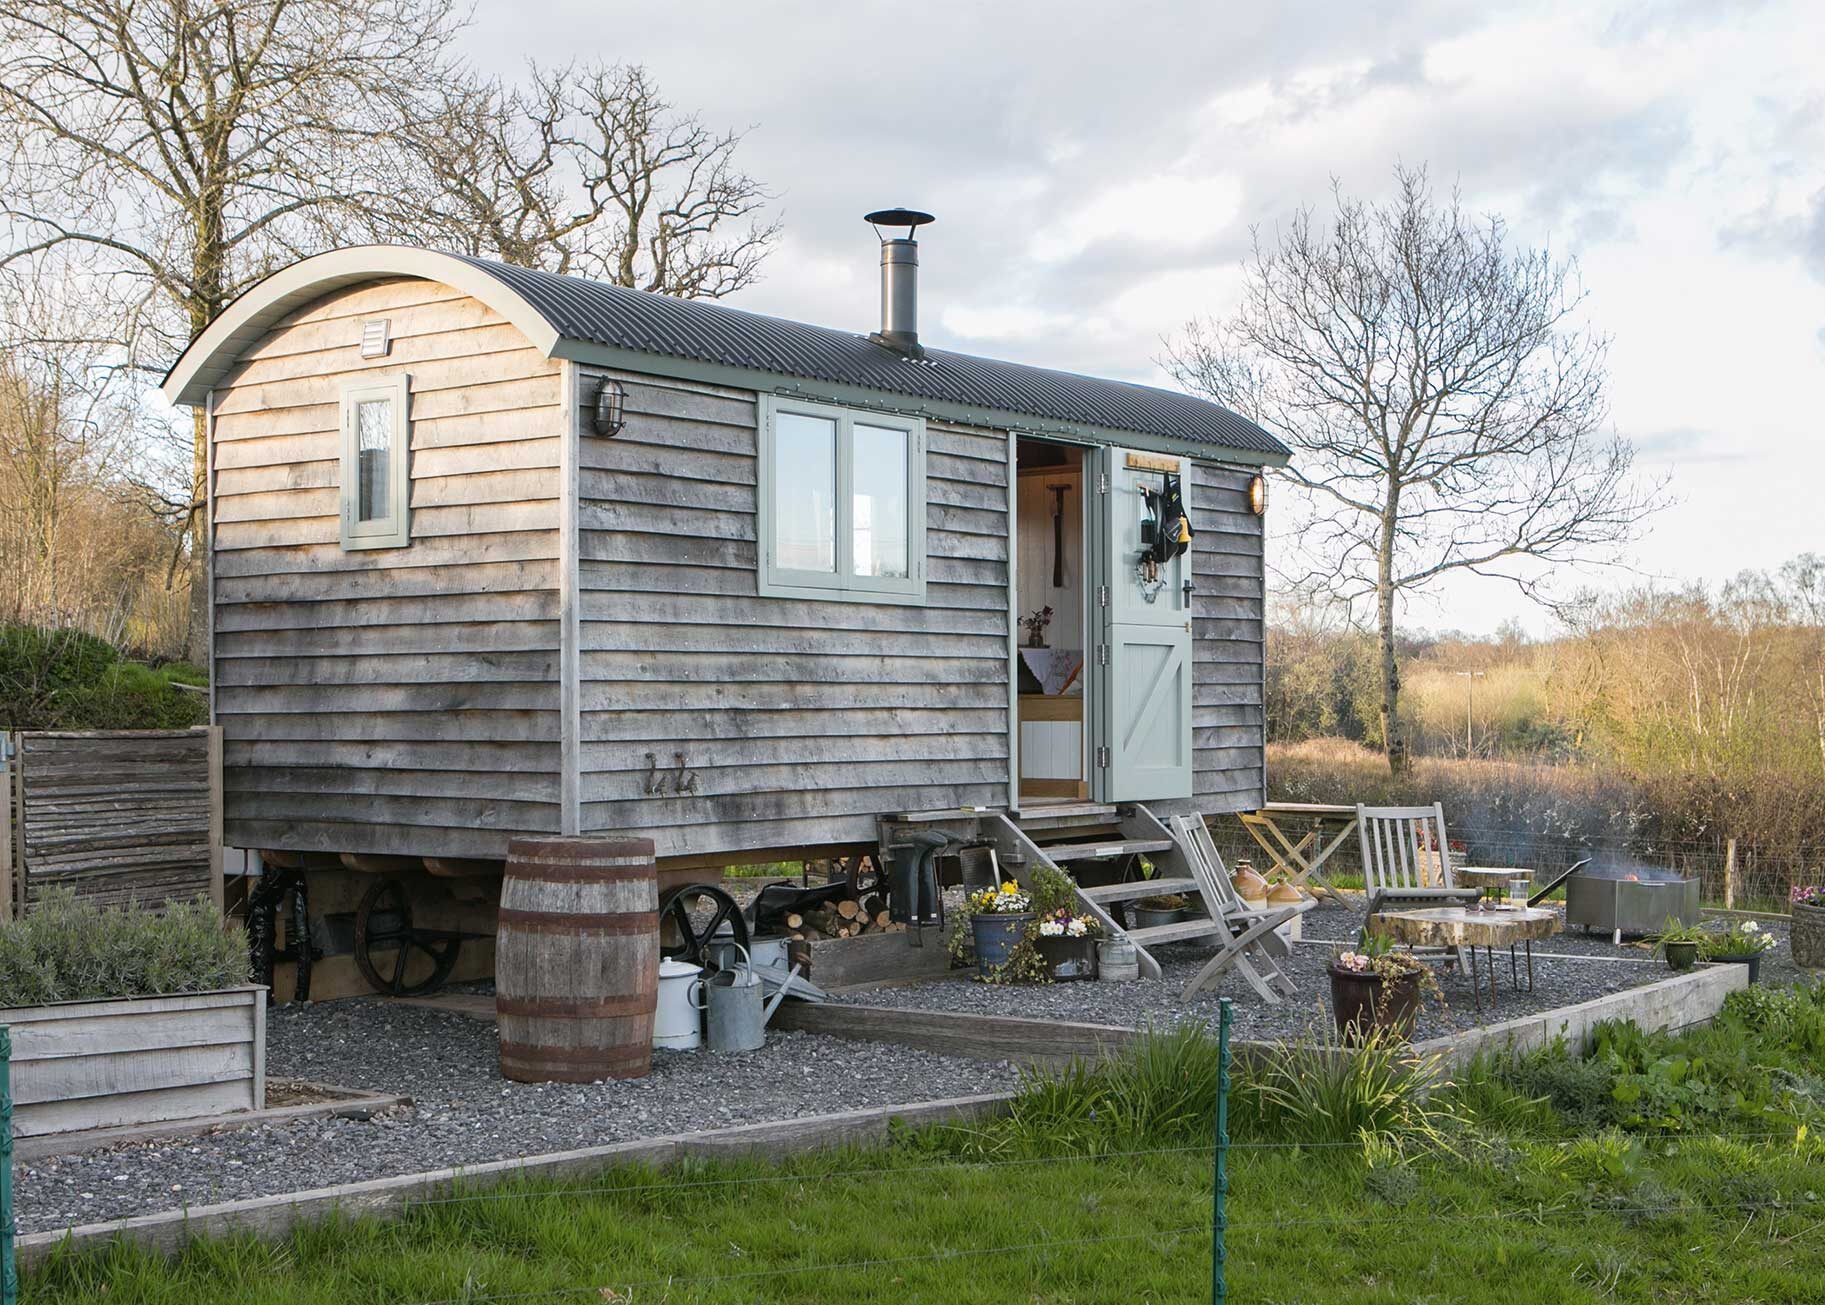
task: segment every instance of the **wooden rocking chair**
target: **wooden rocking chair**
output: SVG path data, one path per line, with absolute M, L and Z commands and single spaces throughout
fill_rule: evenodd
M 1236 892 L 1202 815 L 1173 816 L 1172 826 L 1184 858 L 1213 917 L 1224 923 L 1229 938 L 1222 948 L 1182 989 L 1181 1000 L 1189 1000 L 1197 991 L 1213 984 L 1226 970 L 1235 969 L 1266 1004 L 1278 1004 L 1282 995 L 1295 996 L 1295 986 L 1278 961 L 1290 954 L 1290 946 L 1277 930 L 1314 903 L 1308 898 L 1300 905 L 1261 910 L 1249 907 Z

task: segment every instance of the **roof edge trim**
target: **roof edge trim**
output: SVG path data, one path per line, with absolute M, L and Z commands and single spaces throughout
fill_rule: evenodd
M 1283 467 L 1290 461 L 1290 453 L 1275 454 L 1131 430 L 1061 420 L 847 384 L 798 377 L 770 371 L 633 350 L 565 338 L 559 342 L 553 355 L 576 363 L 625 373 L 715 384 L 732 389 L 797 396 L 851 407 L 918 416 L 1020 435 L 1179 454 L 1201 461 L 1248 467 Z
M 397 246 L 369 245 L 342 248 L 300 260 L 264 278 L 243 292 L 186 346 L 160 385 L 165 398 L 173 404 L 199 406 L 239 357 L 242 350 L 262 336 L 283 316 L 304 304 L 347 286 L 387 277 L 411 277 L 445 284 L 487 305 L 519 329 L 545 357 L 553 356 L 559 343 L 559 333 L 543 314 L 503 281 L 464 259 L 441 252 Z

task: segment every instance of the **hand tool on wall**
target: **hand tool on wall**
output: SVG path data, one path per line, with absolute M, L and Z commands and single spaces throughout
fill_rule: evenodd
M 1065 534 L 1064 513 L 1065 493 L 1073 487 L 1068 484 L 1052 484 L 1047 486 L 1055 498 L 1053 523 L 1054 527 L 1054 564 L 1052 580 L 1052 588 L 1064 588 L 1065 582 L 1064 559 L 1063 555 Z

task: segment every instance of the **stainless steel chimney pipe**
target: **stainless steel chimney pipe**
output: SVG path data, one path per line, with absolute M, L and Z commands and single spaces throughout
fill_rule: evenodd
M 895 238 L 881 242 L 881 329 L 877 337 L 884 345 L 914 357 L 921 356 L 917 328 L 918 278 L 918 244 L 913 238 Z

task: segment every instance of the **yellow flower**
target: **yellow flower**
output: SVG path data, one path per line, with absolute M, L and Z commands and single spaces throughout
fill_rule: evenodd
M 1011 895 L 1018 893 L 1020 889 L 1017 883 L 1011 880 L 1006 880 L 1000 886 L 1000 893 Z

